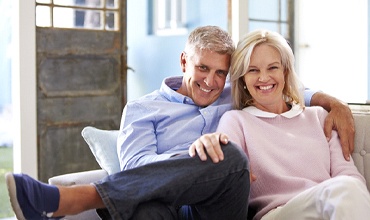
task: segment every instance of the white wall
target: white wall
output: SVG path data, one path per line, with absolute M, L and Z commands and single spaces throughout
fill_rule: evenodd
M 368 34 L 368 0 L 298 0 L 296 3 L 296 45 L 297 71 L 306 87 L 319 89 L 346 102 L 364 103 L 368 97 Z

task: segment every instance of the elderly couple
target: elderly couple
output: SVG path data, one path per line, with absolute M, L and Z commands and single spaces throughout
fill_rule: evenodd
M 216 26 L 203 26 L 192 31 L 180 56 L 180 64 L 183 76 L 166 78 L 163 82 L 160 89 L 127 104 L 124 109 L 117 144 L 122 171 L 89 185 L 80 185 L 68 187 L 48 185 L 33 179 L 25 174 L 6 173 L 6 178 L 11 204 L 18 219 L 38 219 L 59 218 L 94 208 L 103 219 L 247 219 L 248 207 L 254 210 L 254 219 L 367 219 L 370 215 L 370 197 L 363 178 L 356 168 L 350 155 L 353 149 L 354 129 L 352 115 L 348 106 L 335 98 L 320 92 L 302 89 L 294 69 L 294 56 L 286 40 L 275 32 L 264 30 L 253 31 L 240 40 L 236 48 L 229 34 Z

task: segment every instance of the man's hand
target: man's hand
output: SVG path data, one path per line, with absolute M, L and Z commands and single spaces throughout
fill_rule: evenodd
M 324 133 L 328 140 L 330 141 L 332 129 L 337 130 L 342 148 L 344 157 L 348 162 L 350 159 L 350 155 L 354 149 L 354 139 L 355 133 L 353 116 L 351 111 L 347 104 L 335 98 L 320 92 L 314 94 L 311 101 L 311 105 L 316 105 L 321 106 L 326 109 L 329 113 L 325 121 L 324 128 Z
M 218 162 L 223 160 L 224 158 L 223 151 L 222 151 L 220 143 L 227 144 L 228 142 L 228 138 L 225 134 L 217 133 L 213 133 L 211 134 L 207 134 L 203 135 L 194 142 L 189 148 L 189 154 L 192 158 L 193 157 L 197 154 L 202 161 L 206 161 L 207 159 L 207 154 L 211 159 L 214 163 L 218 163 Z
M 333 105 L 330 112 L 325 121 L 324 130 L 326 136 L 330 141 L 332 129 L 337 130 L 339 135 L 344 157 L 348 162 L 350 159 L 350 155 L 354 149 L 354 139 L 355 133 L 353 116 L 348 106 L 341 103 L 337 104 L 338 105 Z

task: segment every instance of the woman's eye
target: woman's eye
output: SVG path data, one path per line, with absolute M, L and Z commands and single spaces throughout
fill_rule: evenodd
M 270 67 L 270 71 L 271 70 L 279 69 L 279 66 L 274 66 Z

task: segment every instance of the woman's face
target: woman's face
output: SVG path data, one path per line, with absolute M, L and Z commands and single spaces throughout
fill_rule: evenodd
M 262 110 L 272 112 L 279 114 L 286 111 L 286 105 L 283 99 L 283 90 L 285 82 L 284 75 L 284 70 L 283 66 L 281 62 L 281 56 L 278 50 L 273 47 L 266 44 L 260 44 L 254 48 L 250 60 L 250 64 L 244 77 L 244 81 L 254 101 L 256 107 Z

